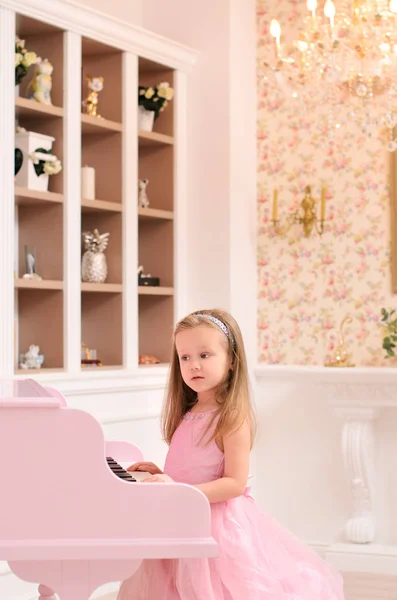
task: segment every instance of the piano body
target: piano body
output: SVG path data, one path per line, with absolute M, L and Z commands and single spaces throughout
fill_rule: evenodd
M 115 460 L 139 460 L 139 452 L 134 446 L 116 442 L 105 443 L 102 427 L 95 418 L 84 411 L 68 408 L 60 393 L 41 386 L 34 380 L 0 380 L 0 471 L 2 486 L 0 497 L 0 560 L 7 561 L 12 571 L 23 580 L 40 583 L 41 599 L 51 600 L 55 591 L 62 600 L 87 600 L 95 589 L 104 583 L 122 580 L 132 575 L 144 559 L 169 558 L 212 557 L 217 555 L 217 545 L 211 534 L 210 506 L 206 497 L 194 487 L 177 483 L 158 483 L 144 484 L 121 479 L 109 468 L 106 458 L 110 447 Z

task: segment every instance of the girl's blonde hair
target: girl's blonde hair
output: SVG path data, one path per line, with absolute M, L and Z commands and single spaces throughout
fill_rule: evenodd
M 203 436 L 209 431 L 216 417 L 216 425 L 207 443 L 214 439 L 218 439 L 238 429 L 245 421 L 249 422 L 251 433 L 251 447 L 255 434 L 255 418 L 250 396 L 247 362 L 242 335 L 239 326 L 233 317 L 225 311 L 218 309 L 197 311 L 190 314 L 177 323 L 173 336 L 173 348 L 167 394 L 162 414 L 162 431 L 165 441 L 170 444 L 174 433 L 179 425 L 184 415 L 193 407 L 197 400 L 197 394 L 183 381 L 175 341 L 176 336 L 179 332 L 197 327 L 201 325 L 206 325 L 224 333 L 230 356 L 232 367 L 220 384 L 216 394 L 216 401 L 219 407 L 209 422 L 208 427 Z M 220 325 L 213 321 L 209 317 L 220 321 L 227 329 L 228 335 Z

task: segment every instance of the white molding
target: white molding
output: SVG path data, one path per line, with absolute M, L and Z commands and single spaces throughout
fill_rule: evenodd
M 64 171 L 66 175 L 64 181 L 64 217 L 63 222 L 64 232 L 63 236 L 64 250 L 64 290 L 63 294 L 64 302 L 64 357 L 65 367 L 71 375 L 78 373 L 81 367 L 81 236 L 72 237 L 67 233 L 71 231 L 81 232 L 81 91 L 81 49 L 82 45 L 80 36 L 72 32 L 64 32 L 64 121 L 63 125 L 64 141 Z
M 338 569 L 343 572 L 360 573 L 369 573 L 387 576 L 397 576 L 397 546 L 391 546 L 376 544 L 361 545 L 340 543 L 342 544 L 332 544 L 326 549 L 325 558 Z
M 22 375 L 15 376 L 15 379 L 24 379 L 27 377 L 34 379 L 41 384 L 56 388 L 64 394 L 68 396 L 103 395 L 115 393 L 133 392 L 164 391 L 167 383 L 168 375 L 168 366 L 156 366 L 148 368 L 139 368 L 128 370 L 102 371 L 102 370 L 86 372 L 83 371 L 75 376 L 70 377 L 66 372 L 44 373 L 39 373 L 33 377 L 30 373 L 28 376 Z
M 124 53 L 122 63 L 122 79 L 123 83 L 122 96 L 123 116 L 122 114 L 123 130 L 122 143 L 123 203 L 122 224 L 123 266 L 123 364 L 128 370 L 138 363 L 139 330 L 138 313 L 138 291 L 137 278 L 138 256 L 138 202 L 137 183 L 139 175 L 138 170 L 138 146 L 136 142 L 138 134 L 138 124 L 137 103 L 130 100 L 135 97 L 138 86 L 138 56 L 128 53 Z
M 36 19 L 51 23 L 63 29 L 73 31 L 81 35 L 135 54 L 179 70 L 188 71 L 192 68 L 196 61 L 197 52 L 173 41 L 152 33 L 144 29 L 88 8 L 70 0 L 26 0 L 22 3 L 18 0 L 1 0 L 1 5 Z
M 294 387 L 294 394 L 299 395 L 301 387 L 306 392 L 312 388 L 319 400 L 326 403 L 335 414 L 343 420 L 341 443 L 346 475 L 351 487 L 352 502 L 350 515 L 345 526 L 345 534 L 348 541 L 358 544 L 366 544 L 375 540 L 375 515 L 376 491 L 374 475 L 376 468 L 374 423 L 384 406 L 397 408 L 397 370 L 386 368 L 336 368 L 296 366 L 260 366 L 255 369 L 257 389 L 277 384 L 281 389 Z M 268 394 L 264 392 L 260 399 L 265 411 L 272 411 L 286 394 Z
M 0 6 L 0 80 L 1 84 L 0 103 L 0 129 L 1 133 L 0 156 L 0 168 L 3 176 L 1 181 L 0 222 L 0 277 L 1 287 L 0 314 L 0 377 L 14 371 L 14 262 L 13 258 L 14 250 L 14 232 L 15 228 L 14 213 L 15 208 L 14 197 L 14 185 L 15 109 L 15 71 L 14 67 L 15 29 L 15 13 L 11 9 Z
M 187 183 L 188 164 L 187 149 L 187 106 L 188 102 L 187 93 L 187 78 L 185 73 L 176 72 L 174 76 L 175 99 L 174 118 L 174 132 L 176 143 L 174 147 L 174 292 L 174 323 L 187 313 L 187 294 L 186 283 L 188 279 L 188 243 L 187 220 L 187 207 L 189 203 L 189 191 Z

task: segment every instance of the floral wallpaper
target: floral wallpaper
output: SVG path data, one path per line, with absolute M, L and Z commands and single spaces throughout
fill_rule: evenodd
M 271 3 L 265 0 L 257 0 L 258 61 L 258 129 L 257 138 L 258 160 L 258 279 L 259 287 L 258 346 L 259 359 L 262 363 L 320 365 L 331 358 L 338 342 L 339 326 L 345 316 L 350 315 L 353 321 L 345 326 L 345 340 L 353 362 L 358 366 L 391 364 L 384 357 L 379 324 L 381 307 L 397 307 L 397 297 L 391 294 L 389 254 L 389 197 L 388 176 L 390 156 L 386 149 L 384 133 L 377 129 L 373 132 L 364 130 L 352 119 L 346 106 L 340 107 L 332 119 L 340 124 L 331 138 L 324 132 L 329 110 L 321 105 L 314 113 L 290 98 L 286 99 L 264 67 L 264 61 L 272 57 L 269 29 L 271 18 L 278 18 L 284 35 L 293 36 L 295 24 L 307 15 L 306 2 L 295 0 L 281 0 Z M 275 235 L 272 223 L 273 189 L 279 189 L 278 213 L 281 223 L 301 202 L 306 185 L 312 185 L 313 196 L 319 199 L 323 183 L 326 187 L 326 226 L 322 236 L 315 234 L 305 239 L 301 226 L 294 225 L 284 237 Z

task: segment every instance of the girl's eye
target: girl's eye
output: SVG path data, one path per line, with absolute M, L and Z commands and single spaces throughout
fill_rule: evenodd
M 207 353 L 202 353 L 201 356 L 201 358 L 208 358 L 209 356 L 209 354 Z
M 186 356 L 181 356 L 180 360 L 183 361 L 187 361 L 188 359 L 188 357 Z

